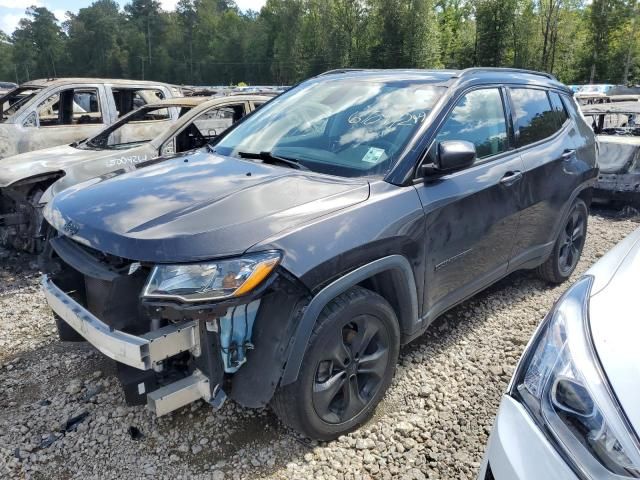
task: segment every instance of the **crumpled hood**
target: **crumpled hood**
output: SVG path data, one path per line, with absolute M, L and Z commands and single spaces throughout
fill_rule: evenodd
M 594 346 L 605 373 L 623 409 L 636 432 L 640 435 L 640 350 L 637 345 L 640 338 L 640 314 L 637 307 L 638 287 L 640 283 L 640 229 L 637 229 L 595 264 L 587 273 L 595 276 L 591 294 L 589 318 Z
M 153 262 L 185 262 L 240 254 L 256 243 L 274 234 L 300 225 L 312 219 L 366 200 L 369 195 L 369 183 L 361 179 L 343 179 L 201 152 L 181 157 L 112 178 L 105 177 L 84 182 L 61 192 L 45 209 L 45 218 L 59 231 L 92 248 L 128 259 Z
M 50 148 L 28 152 L 0 159 L 0 187 L 5 187 L 21 180 L 43 174 L 60 171 L 64 171 L 65 167 L 82 161 L 98 159 L 102 157 L 113 155 L 112 151 L 106 150 L 87 150 L 75 148 L 68 145 L 63 145 Z

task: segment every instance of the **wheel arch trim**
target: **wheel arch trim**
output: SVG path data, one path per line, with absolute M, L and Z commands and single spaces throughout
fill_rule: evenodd
M 378 274 L 389 271 L 397 274 L 402 280 L 399 284 L 395 285 L 398 295 L 409 302 L 409 307 L 404 315 L 397 311 L 401 331 L 408 329 L 415 330 L 419 325 L 418 299 L 416 283 L 412 268 L 407 258 L 402 255 L 394 254 L 376 260 L 355 269 L 326 286 L 315 295 L 305 309 L 290 345 L 289 352 L 280 384 L 282 386 L 293 383 L 297 380 L 305 352 L 315 324 L 325 306 L 335 298 L 352 287 Z

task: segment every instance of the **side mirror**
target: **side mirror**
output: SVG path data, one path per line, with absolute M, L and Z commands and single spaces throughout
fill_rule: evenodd
M 170 140 L 161 147 L 160 151 L 160 155 L 163 156 L 170 156 L 176 154 L 175 149 L 176 151 L 175 144 L 175 138 Z
M 37 127 L 37 117 L 35 112 L 32 112 L 25 120 L 23 123 L 23 127 L 28 128 Z
M 434 168 L 441 172 L 450 172 L 462 169 L 473 165 L 477 157 L 476 149 L 473 143 L 466 141 L 444 141 L 439 143 L 438 148 L 438 153 Z

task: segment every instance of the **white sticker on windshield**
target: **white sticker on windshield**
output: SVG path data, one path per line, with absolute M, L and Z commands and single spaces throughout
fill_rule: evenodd
M 374 147 L 370 147 L 365 155 L 363 156 L 362 161 L 368 163 L 376 164 L 380 162 L 382 157 L 385 152 L 384 149 Z

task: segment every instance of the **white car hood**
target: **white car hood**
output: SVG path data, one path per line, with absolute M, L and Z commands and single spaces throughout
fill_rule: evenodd
M 18 181 L 38 175 L 64 170 L 68 165 L 73 164 L 87 160 L 93 160 L 113 155 L 113 151 L 107 150 L 88 150 L 76 148 L 67 145 L 63 145 L 50 148 L 28 152 L 0 159 L 0 187 L 6 187 Z
M 640 434 L 640 256 L 640 228 L 620 243 L 587 272 L 595 277 L 590 300 L 589 316 L 594 346 L 605 373 L 621 405 L 637 434 Z

